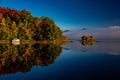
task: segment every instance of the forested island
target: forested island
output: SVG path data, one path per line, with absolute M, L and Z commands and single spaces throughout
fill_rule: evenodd
M 6 8 L 4 8 L 0 7 L 0 75 L 5 74 L 20 72 L 27 72 L 31 70 L 32 66 L 48 66 L 48 65 L 53 63 L 55 59 L 59 56 L 62 50 L 61 45 L 56 43 L 60 42 L 60 43 L 63 42 L 67 41 L 67 37 L 63 36 L 62 35 L 62 30 L 57 26 L 53 20 L 48 17 L 34 17 L 29 11 L 25 10 L 20 10 L 22 11 Z M 15 40 L 20 41 L 21 45 L 15 46 L 8 43 L 13 43 L 11 42 Z M 49 43 L 54 43 L 56 44 L 48 44 Z M 44 44 L 45 42 L 46 44 Z
M 52 41 L 59 41 L 64 40 L 64 41 L 68 39 L 64 36 L 62 36 L 62 32 L 60 28 L 56 25 L 54 21 L 48 17 L 36 17 L 32 16 L 32 15 L 29 11 L 25 10 L 21 10 L 21 11 L 13 9 L 6 8 L 0 7 L 0 40 L 9 40 L 9 41 L 15 38 L 17 38 L 21 40 L 30 40 L 41 41 L 39 40 L 45 41 L 43 40 Z

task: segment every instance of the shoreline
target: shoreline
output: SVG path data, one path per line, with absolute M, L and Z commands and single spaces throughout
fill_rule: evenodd
M 53 41 L 49 40 L 42 40 L 38 41 L 34 40 L 22 40 L 20 41 L 20 45 L 23 44 L 57 44 L 61 45 L 69 43 L 68 42 L 68 40 L 64 41 L 66 40 L 51 40 Z M 13 43 L 9 40 L 0 40 L 0 44 L 11 44 Z

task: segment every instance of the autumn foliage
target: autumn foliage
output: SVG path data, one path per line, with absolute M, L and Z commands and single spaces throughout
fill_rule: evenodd
M 95 43 L 95 39 L 94 36 L 83 36 L 82 35 L 81 40 L 82 45 L 86 46 L 87 44 L 89 46 L 94 44 Z
M 21 11 L 13 9 L 6 8 L 0 7 L 0 36 L 1 36 L 0 40 L 4 40 L 5 39 L 10 40 L 14 38 L 18 38 L 24 40 L 22 39 L 27 40 L 51 40 L 60 39 L 62 35 L 62 32 L 59 27 L 55 24 L 53 20 L 47 17 L 36 17 L 32 16 L 30 12 L 26 10 L 21 10 Z

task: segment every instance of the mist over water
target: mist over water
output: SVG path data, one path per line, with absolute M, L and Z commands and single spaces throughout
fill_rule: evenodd
M 107 53 L 105 54 L 116 55 L 120 55 L 120 48 L 119 50 L 120 46 L 120 41 L 105 41 L 95 42 L 93 45 L 89 46 L 85 46 L 80 43 L 80 41 L 74 40 L 72 41 L 74 42 L 71 42 L 68 44 L 62 46 L 64 49 L 69 50 L 77 51 L 84 52 L 96 52 L 97 53 L 98 52 L 103 54 Z
M 63 35 L 68 36 L 69 39 L 79 40 L 81 37 L 81 36 L 86 35 L 90 35 L 94 36 L 96 40 L 101 41 L 120 41 L 120 27 L 116 28 L 117 27 L 111 27 L 107 28 L 100 28 L 88 29 L 82 30 L 84 29 L 73 30 L 67 31 L 69 32 L 64 32 Z

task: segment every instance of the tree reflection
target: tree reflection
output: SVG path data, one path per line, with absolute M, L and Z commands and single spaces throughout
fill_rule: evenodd
M 26 45 L 23 45 L 15 46 L 8 44 L 9 45 L 4 44 L 0 44 L 0 74 L 3 75 L 1 74 L 6 74 L 20 72 L 27 72 L 31 70 L 32 66 L 38 66 L 36 65 L 43 66 L 49 66 L 47 65 L 52 64 L 57 57 L 58 56 L 59 56 L 62 50 L 63 49 L 59 46 L 61 45 L 51 44 L 47 45 L 49 44 L 41 45 L 43 44 Z

